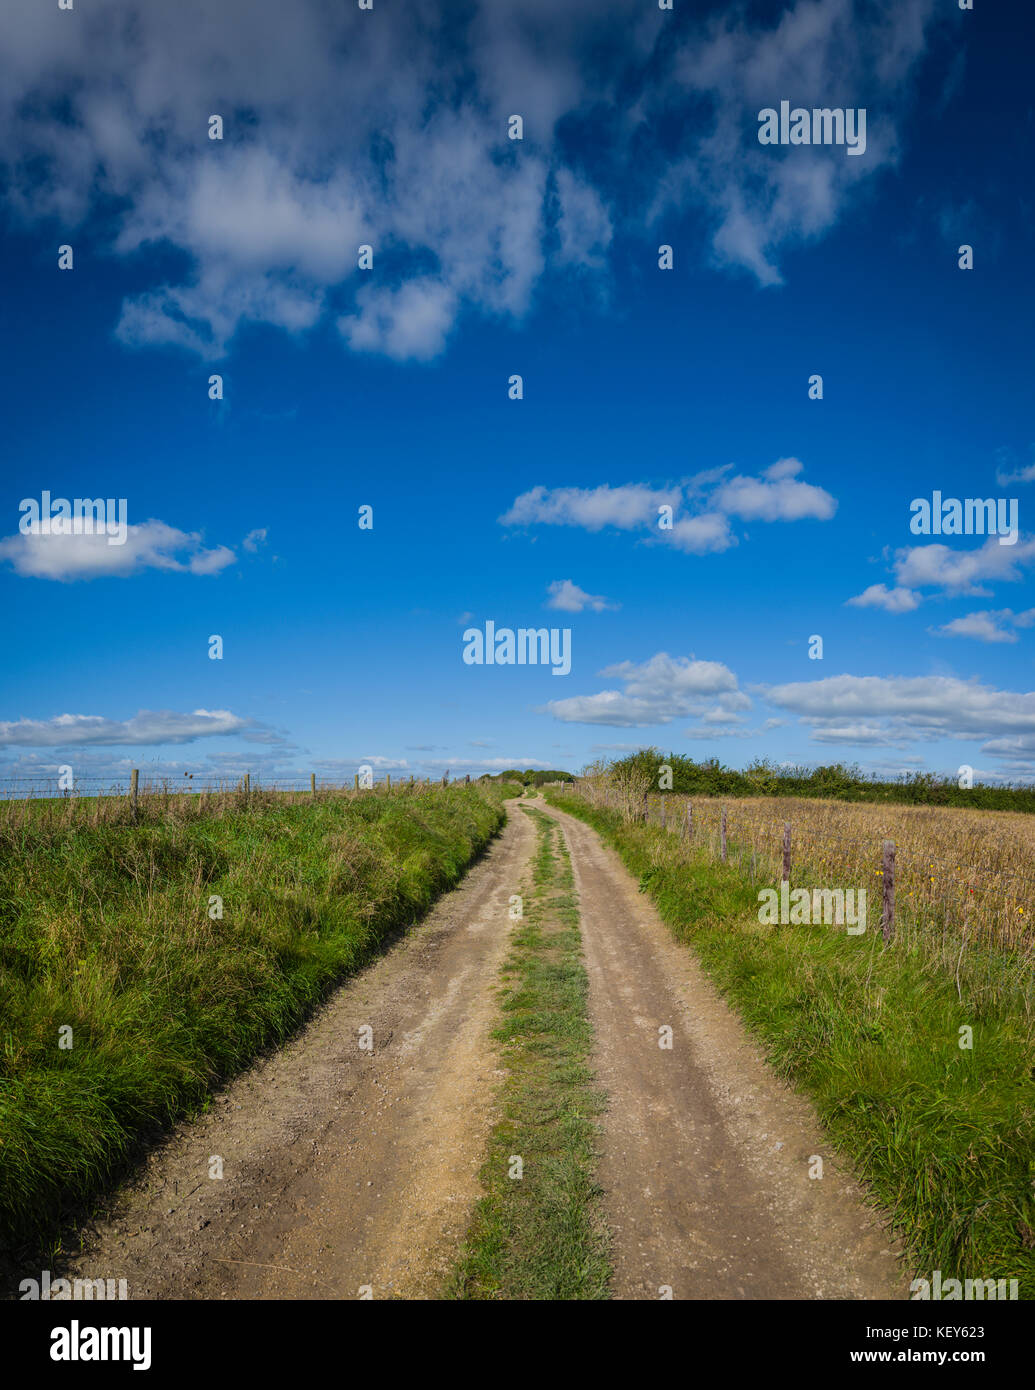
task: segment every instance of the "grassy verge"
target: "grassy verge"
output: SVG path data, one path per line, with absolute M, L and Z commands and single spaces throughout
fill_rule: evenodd
M 507 1075 L 500 1096 L 502 1118 L 493 1130 L 482 1175 L 484 1189 L 446 1295 L 459 1299 L 573 1300 L 606 1298 L 610 1267 L 592 1172 L 598 1131 L 595 1118 L 604 1104 L 586 1064 L 593 1036 L 587 1015 L 588 984 L 583 965 L 570 862 L 556 822 L 531 810 L 539 837 L 531 892 L 524 897 L 522 921 L 513 933 L 511 950 L 503 969 L 502 1023 L 494 1036 L 503 1043 L 503 1062 Z M 511 1176 L 515 1156 L 522 1160 L 522 1177 Z
M 850 1159 L 878 1202 L 891 1213 L 907 1243 L 918 1275 L 977 1279 L 1017 1278 L 1020 1298 L 1035 1298 L 1035 1038 L 1026 1015 L 987 998 L 976 998 L 899 945 L 886 950 L 872 924 L 860 937 L 826 926 L 761 926 L 756 888 L 734 867 L 691 854 L 676 836 L 654 827 L 624 823 L 615 813 L 590 807 L 580 799 L 547 792 L 548 802 L 589 822 L 616 849 L 679 939 L 692 945 L 704 966 L 761 1041 L 774 1067 L 810 1097 L 834 1142 Z M 961 1027 L 973 1029 L 973 1049 L 959 1048 Z
M 164 819 L 155 811 L 142 823 L 0 826 L 0 1243 L 37 1237 L 57 1220 L 66 1204 L 92 1194 L 141 1140 L 197 1107 L 215 1084 L 288 1035 L 332 985 L 370 959 L 394 930 L 413 922 L 439 893 L 453 885 L 502 824 L 501 797 L 497 793 L 449 788 L 418 796 L 378 794 L 232 807 L 223 814 Z

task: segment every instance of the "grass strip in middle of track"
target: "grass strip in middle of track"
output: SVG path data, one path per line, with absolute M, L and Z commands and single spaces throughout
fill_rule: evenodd
M 588 1064 L 593 1035 L 587 1012 L 588 993 L 570 859 L 558 823 L 537 811 L 526 811 L 535 821 L 538 838 L 530 891 L 522 897 L 522 917 L 513 931 L 510 951 L 502 969 L 502 1021 L 494 1036 L 501 1044 L 506 1077 L 498 1099 L 501 1117 L 493 1129 L 481 1177 L 484 1190 L 446 1292 L 453 1299 L 575 1300 L 607 1298 L 610 1269 L 608 1242 L 593 1174 L 599 1131 L 596 1118 L 605 1104 Z

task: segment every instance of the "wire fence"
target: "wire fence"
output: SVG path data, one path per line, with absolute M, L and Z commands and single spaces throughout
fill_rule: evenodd
M 912 937 L 939 936 L 947 950 L 953 941 L 992 946 L 1031 959 L 1035 946 L 1035 824 L 1029 816 L 1001 812 L 770 798 L 734 800 L 651 793 L 587 779 L 571 786 L 572 793 L 625 819 L 666 830 L 695 851 L 735 865 L 759 887 L 787 885 L 817 893 L 864 889 L 872 912 L 879 910 L 882 934 L 889 940 L 896 930 Z
M 357 773 L 351 777 L 321 776 L 315 773 L 293 777 L 269 776 L 248 771 L 230 775 L 183 774 L 179 776 L 155 774 L 137 775 L 138 795 L 158 794 L 162 795 L 225 794 L 238 791 L 246 785 L 253 790 L 274 793 L 360 790 L 471 784 L 470 774 L 450 781 L 448 774 L 440 778 L 393 777 L 390 772 L 366 778 Z M 131 771 L 124 776 L 113 778 L 94 776 L 0 778 L 0 800 L 36 800 L 132 796 L 135 777 Z

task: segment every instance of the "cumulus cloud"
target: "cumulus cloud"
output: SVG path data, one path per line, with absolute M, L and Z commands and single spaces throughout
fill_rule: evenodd
M 988 595 L 989 590 L 981 586 L 985 583 L 1018 582 L 1024 577 L 1024 571 L 1035 559 L 1035 538 L 1024 539 L 1011 546 L 1000 545 L 998 537 L 992 536 L 979 549 L 957 550 L 940 543 L 906 548 L 896 551 L 893 568 L 898 585 L 915 588 L 928 587 L 937 588 L 948 594 Z
M 615 608 L 619 605 L 611 603 L 603 596 L 589 594 L 569 580 L 557 580 L 548 585 L 548 592 L 551 596 L 546 603 L 547 607 L 570 612 L 581 612 L 587 607 L 597 612 Z
M 928 597 L 917 590 L 930 589 L 940 597 L 990 596 L 989 584 L 1021 582 L 1035 560 L 1035 537 L 1019 538 L 1014 545 L 1001 545 L 998 536 L 990 536 L 979 548 L 958 549 L 939 543 L 895 549 L 890 566 L 897 584 L 891 588 L 882 583 L 871 585 L 860 594 L 845 601 L 850 605 L 860 607 L 879 607 L 892 614 L 913 611 Z M 948 625 L 939 635 L 973 635 Z
M 261 742 L 281 741 L 253 721 L 233 714 L 229 711 L 199 709 L 189 713 L 143 710 L 128 720 L 120 721 L 97 715 L 63 714 L 44 720 L 22 719 L 15 721 L 0 721 L 0 746 L 57 747 L 80 745 L 138 745 L 190 743 L 200 738 L 237 734 L 257 736 Z
M 968 637 L 988 643 L 1016 643 L 1018 639 L 1017 632 L 1010 629 L 1031 627 L 1035 622 L 1035 608 L 1016 614 L 1011 609 L 978 611 L 962 616 L 936 628 L 928 629 L 933 635 L 951 637 Z
M 889 590 L 884 583 L 870 585 L 860 594 L 846 601 L 848 605 L 860 607 L 877 607 L 891 613 L 901 613 L 915 610 L 923 600 L 910 589 L 898 587 Z
M 811 726 L 814 742 L 891 744 L 918 739 L 994 740 L 984 744 L 983 751 L 1005 752 L 1011 739 L 1035 740 L 1035 693 L 1000 690 L 981 681 L 942 676 L 889 677 L 840 675 L 815 681 L 784 684 L 765 689 L 768 703 L 798 715 L 801 722 Z
M 670 656 L 662 651 L 640 665 L 627 661 L 604 668 L 599 674 L 602 678 L 617 678 L 625 688 L 548 702 L 544 709 L 560 721 L 624 727 L 645 726 L 668 723 L 677 718 L 688 716 L 703 719 L 718 715 L 720 721 L 730 722 L 752 703 L 740 689 L 735 674 L 722 663 Z
M 722 552 L 739 543 L 730 525 L 730 517 L 767 522 L 832 519 L 838 503 L 825 489 L 802 481 L 796 476 L 804 467 L 797 459 L 781 459 L 757 477 L 730 474 L 729 466 L 704 472 L 677 486 L 657 489 L 645 484 L 603 485 L 591 488 L 537 486 L 518 496 L 499 521 L 504 526 L 565 525 L 596 532 L 608 528 L 647 531 L 651 538 L 691 554 Z M 671 507 L 671 526 L 660 525 L 662 507 Z
M 681 517 L 673 522 L 671 529 L 658 532 L 660 536 L 675 548 L 690 554 L 698 555 L 722 552 L 737 544 L 727 517 L 715 511 L 707 511 L 688 517 Z
M 396 289 L 362 289 L 357 296 L 358 313 L 340 317 L 337 327 L 351 347 L 357 350 L 382 353 L 396 360 L 430 360 L 442 350 L 456 313 L 456 294 L 443 282 L 428 278 L 407 283 Z
M 737 475 L 722 484 L 713 495 L 712 502 L 716 510 L 745 520 L 778 521 L 795 521 L 808 518 L 825 521 L 833 517 L 837 504 L 834 498 L 822 488 L 798 480 L 796 476 L 804 466 L 796 459 L 782 459 L 766 470 L 760 479 Z
M 576 526 L 594 532 L 610 527 L 626 530 L 634 529 L 657 522 L 659 508 L 664 505 L 677 506 L 681 497 L 678 489 L 653 489 L 645 485 L 630 484 L 613 487 L 606 484 L 590 489 L 567 487 L 550 489 L 540 485 L 517 497 L 511 507 L 499 520 L 504 526 L 544 524 Z
M 719 19 L 687 17 L 681 25 L 639 0 L 525 0 L 513 7 L 480 0 L 459 9 L 422 0 L 401 4 L 390 25 L 351 5 L 299 0 L 288 9 L 270 0 L 179 0 L 176 5 L 94 0 L 61 23 L 44 6 L 22 5 L 0 51 L 0 166 L 9 212 L 28 226 L 52 218 L 70 235 L 96 212 L 100 245 L 152 277 L 123 303 L 116 330 L 127 344 L 174 346 L 215 359 L 226 353 L 240 325 L 255 321 L 301 335 L 331 317 L 349 348 L 422 360 L 441 352 L 464 310 L 520 318 L 553 262 L 603 276 L 620 214 L 636 236 L 668 207 L 701 206 L 711 227 L 713 257 L 768 284 L 778 283 L 781 250 L 832 229 L 860 185 L 897 159 L 895 120 L 926 44 L 934 0 L 872 6 L 864 0 L 795 0 L 775 25 L 738 6 Z M 790 93 L 805 106 L 835 104 L 863 94 L 870 114 L 866 154 L 849 159 L 840 147 L 762 148 L 752 113 Z M 599 134 L 592 173 L 575 158 L 563 134 L 576 120 Z M 684 134 L 678 159 L 646 134 L 675 121 Z M 519 111 L 526 121 L 523 141 L 507 140 L 507 119 Z M 359 245 L 374 246 L 374 271 L 357 269 Z M 210 114 L 223 117 L 223 140 L 208 139 Z
M 67 581 L 108 576 L 126 577 L 147 569 L 155 569 L 205 576 L 217 574 L 237 561 L 234 551 L 224 545 L 206 549 L 202 544 L 200 533 L 185 533 L 160 521 L 151 520 L 138 525 L 128 525 L 125 544 L 111 545 L 105 533 L 83 534 L 43 534 L 38 525 L 0 541 L 0 559 L 11 564 L 15 572 L 21 576 Z

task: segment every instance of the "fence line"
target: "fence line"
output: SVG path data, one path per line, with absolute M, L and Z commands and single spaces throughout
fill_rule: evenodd
M 182 779 L 158 775 L 142 779 L 140 769 L 129 769 L 129 781 L 92 776 L 72 776 L 70 785 L 62 785 L 63 778 L 0 777 L 0 800 L 70 799 L 94 796 L 111 797 L 128 797 L 135 802 L 145 795 L 192 795 L 257 790 L 268 792 L 308 792 L 314 796 L 318 791 L 375 790 L 390 792 L 473 784 L 470 774 L 450 780 L 447 772 L 441 779 L 417 778 L 413 775 L 393 783 L 390 772 L 361 786 L 359 773 L 354 775 L 352 785 L 334 778 L 320 779 L 315 772 L 295 778 L 266 778 L 248 771 L 234 776 L 204 777 L 194 774 L 184 774 Z
M 947 822 L 936 821 L 930 846 L 923 842 L 923 821 L 915 844 L 910 823 L 901 817 L 913 808 L 893 808 L 887 819 L 873 813 L 887 808 L 867 805 L 858 808 L 876 821 L 872 834 L 850 834 L 824 824 L 827 808 L 804 805 L 788 820 L 768 806 L 756 808 L 735 798 L 728 806 L 718 797 L 691 798 L 671 792 L 648 794 L 586 780 L 565 786 L 581 798 L 631 821 L 677 833 L 685 845 L 725 863 L 734 857 L 754 883 L 771 868 L 775 881 L 828 892 L 838 880 L 866 890 L 874 911 L 879 900 L 883 941 L 890 943 L 903 922 L 911 931 L 960 929 L 968 919 L 973 938 L 975 920 L 982 922 L 982 936 L 1035 959 L 1035 940 L 1030 923 L 1035 915 L 1035 855 L 1025 850 L 1026 842 L 1018 833 L 1019 855 L 996 835 L 992 823 L 978 828 L 963 821 L 960 842 L 940 838 Z M 888 836 L 888 820 L 911 842 L 906 846 Z M 673 817 L 667 802 L 686 809 Z M 857 808 L 845 803 L 846 815 Z M 952 817 L 952 807 L 940 814 Z

